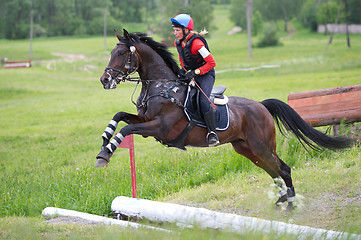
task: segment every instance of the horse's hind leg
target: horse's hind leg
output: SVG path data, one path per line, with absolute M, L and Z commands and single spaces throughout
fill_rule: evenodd
M 293 203 L 295 199 L 295 191 L 292 183 L 291 172 L 291 168 L 286 164 L 276 155 L 276 156 L 279 160 L 281 164 L 280 170 L 281 169 L 280 175 L 283 180 L 286 184 L 287 190 L 283 190 L 282 183 L 282 182 L 275 180 L 276 185 L 280 188 L 279 196 L 280 194 L 280 196 L 275 205 L 279 205 L 287 200 L 288 202 L 288 207 L 290 210 L 293 206 Z
M 251 148 L 249 144 L 243 141 L 238 141 L 234 142 L 231 142 L 236 152 L 246 157 L 252 161 L 255 165 L 265 170 L 274 180 L 277 186 L 280 190 L 279 194 L 280 194 L 279 198 L 276 203 L 276 205 L 280 205 L 282 203 L 288 200 L 288 209 L 292 209 L 295 193 L 294 188 L 292 182 L 291 174 L 291 170 L 289 166 L 282 161 L 275 153 L 270 151 L 268 146 L 262 146 L 259 142 L 257 148 Z M 283 190 L 283 184 L 280 178 L 286 183 L 287 190 Z

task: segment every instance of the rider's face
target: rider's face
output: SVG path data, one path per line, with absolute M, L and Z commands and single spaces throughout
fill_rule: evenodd
M 174 31 L 174 34 L 177 40 L 181 40 L 183 37 L 183 33 L 182 28 L 177 27 L 173 27 Z

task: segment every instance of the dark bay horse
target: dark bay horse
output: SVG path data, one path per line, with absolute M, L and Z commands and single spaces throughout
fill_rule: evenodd
M 124 29 L 124 36 L 116 35 L 119 42 L 112 51 L 109 63 L 100 79 L 105 89 L 114 89 L 120 81 L 130 80 L 129 74 L 138 72 L 142 86 L 141 92 L 137 101 L 137 115 L 123 112 L 116 113 L 102 135 L 103 139 L 102 149 L 97 158 L 96 167 L 107 166 L 112 155 L 126 135 L 137 134 L 146 137 L 150 136 L 167 145 L 183 148 L 174 144 L 174 140 L 178 138 L 190 125 L 182 107 L 186 94 L 188 84 L 178 78 L 179 67 L 166 47 L 143 34 L 130 34 Z M 287 190 L 282 190 L 276 205 L 287 201 L 290 209 L 294 200 L 295 192 L 292 182 L 290 167 L 279 158 L 276 152 L 275 127 L 275 120 L 279 128 L 283 125 L 295 135 L 304 144 L 316 149 L 323 148 L 335 149 L 349 147 L 353 144 L 353 140 L 348 138 L 328 136 L 309 126 L 291 107 L 279 100 L 269 99 L 259 102 L 239 97 L 229 97 L 228 105 L 230 121 L 229 128 L 224 131 L 217 131 L 221 144 L 231 143 L 236 152 L 248 158 L 257 166 L 265 170 L 275 181 L 280 190 L 285 182 Z M 190 129 L 184 137 L 182 142 L 185 146 L 208 147 L 206 140 L 207 129 L 197 126 Z M 124 121 L 127 125 L 121 129 L 117 135 L 113 137 L 119 121 Z

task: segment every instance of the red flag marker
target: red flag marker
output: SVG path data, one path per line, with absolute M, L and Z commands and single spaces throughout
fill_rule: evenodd
M 133 198 L 137 198 L 137 194 L 136 177 L 135 159 L 134 146 L 134 136 L 132 135 L 127 135 L 118 147 L 121 148 L 127 148 L 129 149 L 130 159 L 131 172 L 132 186 L 132 192 Z

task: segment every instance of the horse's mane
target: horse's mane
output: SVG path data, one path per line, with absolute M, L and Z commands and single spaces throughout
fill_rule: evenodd
M 173 58 L 173 54 L 169 51 L 167 46 L 161 43 L 157 42 L 150 37 L 148 36 L 144 33 L 132 33 L 130 34 L 129 34 L 134 40 L 143 42 L 144 43 L 150 47 L 160 55 L 171 70 L 177 75 L 179 74 L 179 67 L 177 63 Z

